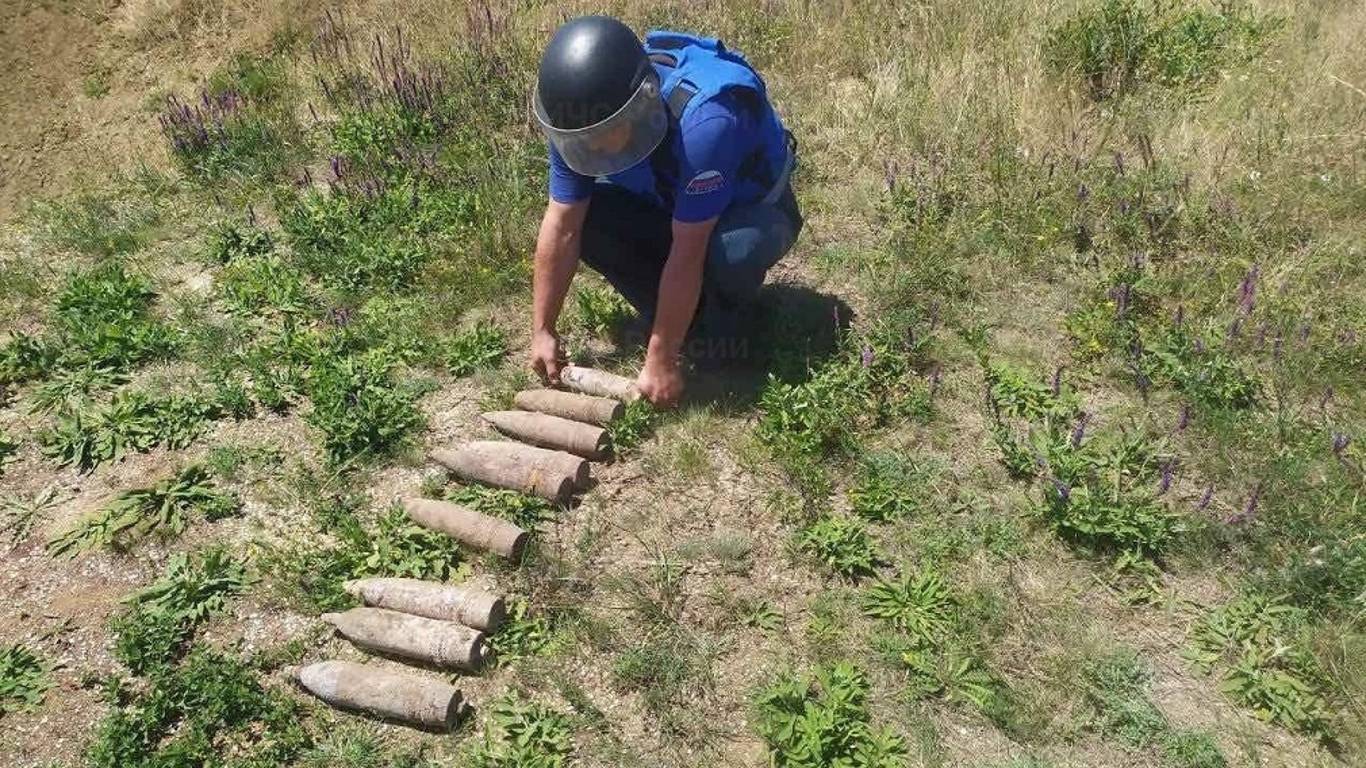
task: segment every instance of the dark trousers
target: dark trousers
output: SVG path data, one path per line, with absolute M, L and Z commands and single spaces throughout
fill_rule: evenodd
M 709 241 L 704 270 L 702 293 L 692 330 L 694 336 L 720 337 L 737 333 L 739 310 L 755 298 L 767 272 L 794 244 L 804 222 L 789 184 L 775 204 L 734 205 L 721 215 Z M 599 273 L 648 321 L 653 321 L 658 299 L 659 281 L 671 247 L 672 219 L 670 213 L 616 186 L 601 183 L 595 186 L 581 240 L 581 260 Z

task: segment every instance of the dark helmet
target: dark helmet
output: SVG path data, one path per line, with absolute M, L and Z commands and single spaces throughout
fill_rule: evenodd
M 536 115 L 545 134 L 571 168 L 586 175 L 601 176 L 627 169 L 650 154 L 667 131 L 667 117 L 660 95 L 658 77 L 639 39 L 623 22 L 607 16 L 586 16 L 570 20 L 555 32 L 541 59 L 535 96 Z

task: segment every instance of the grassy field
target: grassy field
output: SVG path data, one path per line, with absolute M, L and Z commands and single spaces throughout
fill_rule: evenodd
M 365 2 L 340 7 L 305 1 L 16 2 L 2 12 L 6 77 L 0 108 L 0 590 L 0 764 L 18 766 L 479 766 L 747 766 L 873 768 L 900 766 L 1334 766 L 1366 763 L 1366 118 L 1366 6 L 1359 2 L 1081 0 L 506 3 Z M 759 65 L 802 149 L 795 187 L 809 223 L 795 251 L 772 272 L 746 356 L 734 370 L 694 375 L 684 407 L 658 416 L 638 408 L 613 429 L 619 455 L 580 503 L 565 508 L 452 482 L 424 462 L 424 450 L 486 435 L 476 416 L 526 385 L 530 251 L 545 187 L 545 151 L 526 108 L 539 48 L 560 19 L 588 9 L 719 36 Z M 351 604 L 340 583 L 365 574 L 476 581 L 513 595 L 513 620 L 495 638 L 497 668 L 458 682 L 477 709 L 454 736 L 431 735 L 341 715 L 294 691 L 283 670 L 302 661 L 367 658 L 325 630 L 318 614 Z M 483 558 L 409 524 L 393 500 L 417 491 L 459 500 L 540 530 L 533 555 L 518 568 Z M 622 339 L 631 312 L 599 279 L 581 273 L 562 324 L 574 360 L 630 372 L 644 353 Z

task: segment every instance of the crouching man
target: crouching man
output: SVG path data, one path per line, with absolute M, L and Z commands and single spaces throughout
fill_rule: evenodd
M 717 40 L 655 30 L 642 43 L 626 25 L 611 17 L 589 16 L 570 20 L 554 34 L 541 59 L 534 101 L 536 115 L 550 146 L 549 202 L 541 223 L 534 257 L 532 367 L 545 381 L 556 382 L 564 360 L 555 326 L 580 259 L 600 273 L 652 325 L 645 361 L 636 386 L 656 407 L 674 406 L 685 388 L 680 356 L 690 337 L 699 349 L 713 350 L 736 338 L 740 309 L 755 298 L 769 268 L 793 246 L 803 224 L 789 181 L 797 147 L 768 100 L 765 82 L 740 54 L 728 50 Z

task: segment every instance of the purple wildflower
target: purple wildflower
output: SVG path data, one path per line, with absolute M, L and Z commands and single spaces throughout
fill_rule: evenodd
M 1184 321 L 1184 304 L 1179 304 L 1173 316 L 1173 327 L 1178 330 L 1182 328 Z
M 940 364 L 936 363 L 932 368 L 929 379 L 929 392 L 931 399 L 936 395 L 941 383 L 942 368 Z
M 1241 317 L 1236 317 L 1230 325 L 1227 333 L 1227 337 L 1230 341 L 1239 338 L 1241 331 L 1242 322 L 1243 318 Z
M 1077 199 L 1080 201 L 1084 201 L 1088 199 L 1090 195 L 1089 187 L 1084 183 L 1079 183 L 1077 190 Z
M 1206 489 L 1196 506 L 1196 510 L 1202 512 L 1208 508 L 1213 500 L 1214 490 L 1214 485 L 1210 484 Z
M 1070 494 L 1071 488 L 1067 484 L 1056 478 L 1051 478 L 1059 499 L 1064 505 L 1070 502 Z
M 1162 464 L 1161 477 L 1159 484 L 1158 495 L 1165 494 L 1170 488 L 1173 480 L 1174 466 L 1175 461 L 1170 459 Z
M 1298 336 L 1298 341 L 1300 345 L 1304 345 L 1309 340 L 1312 329 L 1311 323 L 1307 320 L 1301 324 Z
M 1052 394 L 1056 397 L 1061 394 L 1061 389 L 1062 375 L 1064 368 L 1060 366 L 1056 368 L 1056 369 L 1052 379 L 1051 388 Z
M 1352 439 L 1344 433 L 1338 432 L 1334 432 L 1332 440 L 1332 449 L 1335 457 L 1341 459 L 1343 453 L 1350 443 Z
M 1084 440 L 1086 428 L 1091 415 L 1084 411 L 1080 413 L 1079 418 L 1073 429 L 1071 436 L 1071 444 L 1074 449 L 1079 448 Z
M 1183 432 L 1190 425 L 1191 419 L 1191 409 L 1189 405 L 1183 405 L 1181 408 L 1177 426 L 1177 432 Z
M 1254 308 L 1259 272 L 1259 265 L 1253 264 L 1240 283 L 1238 306 L 1244 316 L 1250 316 Z
M 873 348 L 869 345 L 864 345 L 861 352 L 861 363 L 863 368 L 867 369 L 871 367 L 874 361 L 875 355 Z

